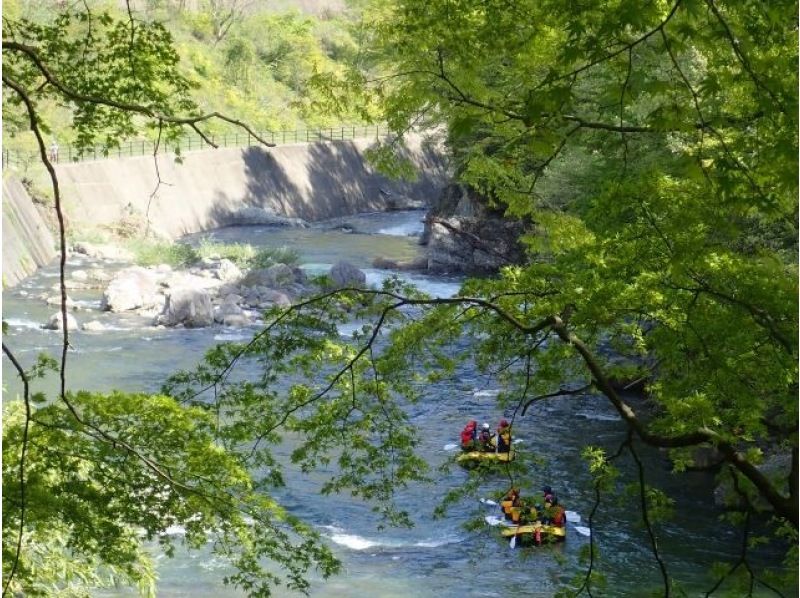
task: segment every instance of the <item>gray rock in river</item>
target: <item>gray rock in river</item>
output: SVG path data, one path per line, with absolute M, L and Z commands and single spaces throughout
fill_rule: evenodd
M 42 328 L 50 330 L 61 330 L 63 329 L 61 312 L 57 312 L 50 316 L 50 317 L 46 323 L 42 325 Z M 78 323 L 75 317 L 68 313 L 67 316 L 67 326 L 68 330 L 77 330 L 79 327 Z
M 167 295 L 163 313 L 156 317 L 154 325 L 176 326 L 181 324 L 188 328 L 194 328 L 208 326 L 214 322 L 214 315 L 210 296 L 205 290 L 197 289 L 180 288 L 173 290 Z
M 242 287 L 254 287 L 261 286 L 271 288 L 281 288 L 295 282 L 295 274 L 293 269 L 285 264 L 279 263 L 264 269 L 256 269 L 249 272 L 242 281 Z
M 354 287 L 363 287 L 366 283 L 366 277 L 365 273 L 351 263 L 344 261 L 340 261 L 333 266 L 329 272 L 329 276 L 335 288 Z
M 229 302 L 226 300 L 223 304 L 213 309 L 214 321 L 221 323 L 224 322 L 227 316 L 231 316 L 233 315 L 240 316 L 244 313 L 241 307 L 238 306 L 235 301 Z
M 162 300 L 158 292 L 157 279 L 153 273 L 144 268 L 136 266 L 119 271 L 112 280 L 103 294 L 101 302 L 101 310 L 118 312 L 126 311 L 158 305 Z
M 95 259 L 103 259 L 115 261 L 130 261 L 134 258 L 131 252 L 119 247 L 111 245 L 98 245 L 86 242 L 76 242 L 72 248 L 73 252 L 82 254 Z

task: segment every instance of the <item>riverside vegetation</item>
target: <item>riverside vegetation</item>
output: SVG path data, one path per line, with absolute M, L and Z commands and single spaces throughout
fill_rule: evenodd
M 412 127 L 444 131 L 459 180 L 486 203 L 525 225 L 526 261 L 487 279 L 469 280 L 455 298 L 429 298 L 394 282 L 381 289 L 345 288 L 267 312 L 264 328 L 248 343 L 219 345 L 196 370 L 177 372 L 158 395 L 66 393 L 68 331 L 60 360 L 61 391 L 57 397 L 38 396 L 30 385 L 54 360 L 45 357 L 25 371 L 4 343 L 3 351 L 25 381 L 25 395 L 7 406 L 4 422 L 4 590 L 44 593 L 54 585 L 79 591 L 108 573 L 147 589 L 153 582 L 139 534 L 152 539 L 169 525 L 185 525 L 189 545 L 201 545 L 209 528 L 220 534 L 215 549 L 227 555 L 236 569 L 227 580 L 254 595 L 267 595 L 276 581 L 306 590 L 308 567 L 335 574 L 339 565 L 312 529 L 283 510 L 269 495 L 282 481 L 282 467 L 272 450 L 288 430 L 299 440 L 291 460 L 305 470 L 336 464 L 323 492 L 351 492 L 371 503 L 388 524 L 411 524 L 411 517 L 393 500 L 401 488 L 432 476 L 414 450 L 419 440 L 406 408 L 422 398 L 419 383 L 447 376 L 468 356 L 504 383 L 497 404 L 521 418 L 536 404 L 591 392 L 612 405 L 624 423 L 618 450 L 609 453 L 587 442 L 583 455 L 594 479 L 597 510 L 627 485 L 631 489 L 660 580 L 653 595 L 681 594 L 658 548 L 659 525 L 674 514 L 672 497 L 650 484 L 639 455 L 643 444 L 667 450 L 677 475 L 689 467 L 714 466 L 727 484 L 728 519 L 742 531 L 742 552 L 713 571 L 707 595 L 796 592 L 798 503 L 797 366 L 797 3 L 711 0 L 597 2 L 578 5 L 557 0 L 518 0 L 508 3 L 372 0 L 361 6 L 362 36 L 344 68 L 313 73 L 304 91 L 331 115 L 343 107 L 386 121 L 400 137 Z M 76 143 L 113 142 L 144 128 L 166 140 L 218 118 L 201 112 L 179 63 L 178 42 L 144 12 L 103 17 L 80 6 L 36 25 L 15 15 L 4 21 L 4 109 L 9 123 L 32 129 L 46 164 L 45 109 L 54 103 L 70 111 Z M 601 550 L 592 537 L 583 569 L 561 590 L 564 596 L 604 592 Z M 764 570 L 750 566 L 750 553 L 767 542 L 782 542 L 786 560 Z M 641 383 L 647 394 L 647 416 L 618 389 L 617 380 Z M 341 339 L 335 325 L 356 318 L 368 323 L 350 339 Z M 228 376 L 244 360 L 260 364 L 251 380 Z M 616 464 L 630 458 L 638 475 L 624 481 Z M 466 488 L 447 494 L 441 509 L 457 504 L 470 490 Z M 712 464 L 697 463 L 698 449 L 714 453 Z M 280 564 L 280 573 L 263 568 L 264 556 Z M 510 464 L 511 483 L 528 473 Z M 395 141 L 377 156 L 389 162 Z M 785 461 L 767 466 L 772 455 L 786 455 Z M 58 180 L 50 169 L 58 211 Z M 295 375 L 287 391 L 276 383 Z M 449 349 L 468 341 L 471 351 Z

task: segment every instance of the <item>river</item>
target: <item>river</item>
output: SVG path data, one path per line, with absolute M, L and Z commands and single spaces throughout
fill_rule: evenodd
M 313 577 L 311 596 L 429 597 L 498 596 L 553 596 L 559 585 L 584 570 L 578 554 L 589 543 L 585 528 L 594 497 L 587 468 L 580 454 L 587 441 L 614 451 L 624 437 L 626 429 L 606 401 L 595 395 L 537 404 L 515 426 L 518 450 L 528 451 L 544 460 L 530 471 L 535 484 L 551 484 L 568 510 L 575 512 L 565 543 L 541 548 L 511 550 L 507 542 L 498 540 L 496 527 L 470 532 L 463 527 L 471 518 L 497 514 L 493 508 L 471 501 L 450 510 L 445 518 L 436 520 L 431 516 L 438 497 L 464 481 L 467 475 L 457 466 L 442 475 L 433 486 L 417 486 L 400 493 L 400 504 L 415 515 L 415 528 L 378 530 L 368 506 L 348 496 L 321 497 L 317 493 L 323 474 L 306 475 L 287 470 L 287 486 L 276 495 L 292 512 L 305 518 L 319 529 L 344 564 L 344 574 L 326 581 Z M 111 328 L 102 332 L 74 332 L 69 357 L 69 388 L 157 391 L 167 376 L 177 368 L 191 367 L 201 352 L 217 341 L 241 340 L 253 331 L 220 328 L 166 330 L 143 326 L 141 318 L 99 312 L 99 292 L 69 293 L 85 309 L 75 313 L 79 320 L 100 319 Z M 207 236 L 216 240 L 295 249 L 305 269 L 318 273 L 343 258 L 364 269 L 370 283 L 377 284 L 390 273 L 369 268 L 376 255 L 408 260 L 421 253 L 414 234 L 421 232 L 421 211 L 356 216 L 340 222 L 345 228 L 324 224 L 305 229 L 246 227 L 222 229 L 188 237 L 190 243 Z M 669 572 L 691 596 L 700 595 L 715 583 L 707 572 L 714 561 L 735 558 L 740 546 L 740 532 L 718 521 L 720 511 L 714 506 L 709 474 L 695 473 L 673 476 L 662 454 L 642 448 L 647 480 L 671 492 L 676 499 L 676 518 L 658 528 L 659 545 Z M 421 452 L 434 470 L 454 455 L 452 448 L 466 419 L 495 422 L 503 415 L 493 403 L 499 386 L 468 364 L 459 367 L 453 378 L 425 388 L 425 400 L 413 407 L 412 420 L 422 431 Z M 660 574 L 645 533 L 636 519 L 635 499 L 621 494 L 604 501 L 596 516 L 595 539 L 601 554 L 600 570 L 608 576 L 608 587 L 594 596 L 642 596 L 661 587 Z M 10 326 L 5 340 L 27 367 L 41 350 L 58 356 L 59 333 L 38 328 L 57 309 L 32 298 L 57 283 L 56 265 L 44 268 L 3 295 L 3 318 Z M 220 582 L 228 566 L 204 552 L 178 551 L 173 559 L 166 558 L 156 550 L 159 596 L 205 598 L 243 595 Z M 432 295 L 454 295 L 461 282 L 455 278 L 401 274 Z M 20 388 L 4 359 L 4 401 L 16 396 Z M 753 560 L 757 567 L 772 562 L 781 553 L 777 548 L 764 550 Z M 484 496 L 508 483 L 500 476 L 484 480 Z M 619 463 L 628 481 L 633 480 L 633 464 L 628 457 Z M 131 596 L 133 591 L 98 591 L 97 596 Z M 86 268 L 87 261 L 71 257 L 67 269 Z M 51 393 L 56 384 L 52 378 L 43 384 Z M 276 596 L 290 595 L 278 588 Z

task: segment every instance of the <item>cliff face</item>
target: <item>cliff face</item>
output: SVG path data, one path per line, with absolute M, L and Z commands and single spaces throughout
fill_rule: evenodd
M 427 217 L 423 240 L 428 246 L 428 266 L 430 270 L 442 272 L 460 272 L 470 274 L 491 274 L 503 266 L 522 262 L 525 256 L 524 249 L 518 240 L 524 231 L 523 223 L 505 218 L 501 213 L 488 209 L 485 203 L 463 186 L 455 183 L 447 186 L 433 203 Z
M 34 272 L 37 268 L 50 262 L 56 255 L 56 242 L 26 190 L 17 179 L 4 177 L 2 203 L 3 207 L 2 230 L 2 278 L 3 288 L 14 286 L 19 281 Z

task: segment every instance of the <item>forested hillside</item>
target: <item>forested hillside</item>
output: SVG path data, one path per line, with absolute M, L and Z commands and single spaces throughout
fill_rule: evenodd
M 169 34 L 179 59 L 178 71 L 188 79 L 190 94 L 202 111 L 233 114 L 256 130 L 289 131 L 363 122 L 365 106 L 348 106 L 333 116 L 328 108 L 329 99 L 309 86 L 309 79 L 342 73 L 345 67 L 354 61 L 359 51 L 360 25 L 356 15 L 342 3 L 245 1 L 241 0 L 212 0 L 208 2 L 177 2 L 165 1 L 129 3 L 137 18 L 161 23 Z M 4 4 L 3 12 L 7 19 L 26 18 L 41 24 L 55 23 L 63 7 L 60 3 L 25 0 L 12 0 Z M 42 114 L 50 124 L 51 138 L 63 146 L 76 142 L 70 110 L 53 101 L 41 105 Z M 35 144 L 25 125 L 7 118 L 3 131 L 4 148 L 32 150 Z M 127 20 L 126 3 L 109 3 L 93 6 L 95 12 L 106 11 L 111 19 Z M 207 134 L 217 135 L 234 132 L 236 127 L 222 121 L 209 123 Z M 155 139 L 156 131 L 137 130 L 130 135 L 135 139 Z

